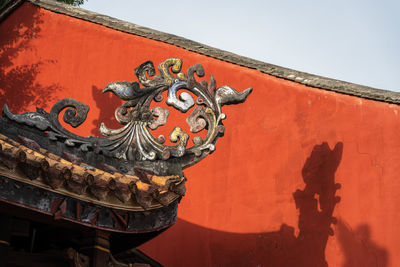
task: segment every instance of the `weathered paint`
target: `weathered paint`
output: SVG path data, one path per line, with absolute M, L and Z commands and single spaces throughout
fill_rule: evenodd
M 0 106 L 7 102 L 12 112 L 31 111 L 37 104 L 47 110 L 58 100 L 69 96 L 91 106 L 87 121 L 74 132 L 83 135 L 94 135 L 102 120 L 110 127 L 119 125 L 112 120 L 114 108 L 121 103 L 115 96 L 100 93 L 109 81 L 136 80 L 132 69 L 150 58 L 156 65 L 167 58 L 175 57 L 183 59 L 185 69 L 199 62 L 205 67 L 207 80 L 211 72 L 219 85 L 228 84 L 240 91 L 250 86 L 255 90 L 245 103 L 237 107 L 224 107 L 228 118 L 225 122 L 226 134 L 217 144 L 216 152 L 195 166 L 186 170 L 187 182 L 187 194 L 180 205 L 178 223 L 162 235 L 141 247 L 145 252 L 167 266 L 319 266 L 323 265 L 324 240 L 310 240 L 307 235 L 296 238 L 299 232 L 298 219 L 307 215 L 296 209 L 292 193 L 305 188 L 302 171 L 307 159 L 315 148 L 323 149 L 320 156 L 313 156 L 315 166 L 327 166 L 312 179 L 323 184 L 327 177 L 342 185 L 335 195 L 342 197 L 332 213 L 339 220 L 326 244 L 325 257 L 329 266 L 400 266 L 400 243 L 398 224 L 400 217 L 400 181 L 397 176 L 400 168 L 399 106 L 340 94 L 306 86 L 278 78 L 250 69 L 208 57 L 168 44 L 125 33 L 92 23 L 42 9 L 26 2 L 0 24 Z M 324 156 L 338 144 L 342 144 L 343 150 L 337 170 L 329 167 L 330 157 Z M 307 228 L 325 235 L 329 231 L 316 222 Z M 168 124 L 174 124 L 175 118 L 169 118 Z M 290 259 L 299 259 L 294 265 Z

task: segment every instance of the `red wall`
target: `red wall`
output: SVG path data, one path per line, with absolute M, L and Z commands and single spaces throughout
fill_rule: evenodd
M 41 9 L 26 3 L 0 24 L 0 105 L 7 103 L 13 112 L 31 111 L 38 105 L 48 110 L 58 100 L 69 96 L 91 106 L 87 121 L 74 132 L 83 135 L 95 135 L 100 122 L 105 121 L 108 127 L 119 125 L 112 121 L 114 110 L 120 103 L 115 96 L 100 93 L 109 81 L 136 80 L 133 69 L 146 60 L 152 60 L 156 65 L 171 56 L 183 59 L 185 71 L 192 64 L 201 63 L 205 68 L 207 80 L 212 73 L 219 85 L 229 85 L 239 90 L 252 86 L 254 90 L 245 103 L 237 106 L 224 106 L 226 134 L 218 141 L 216 152 L 198 164 L 186 170 L 187 192 L 180 205 L 178 222 L 163 234 L 141 247 L 149 255 L 167 266 L 314 266 L 373 267 L 400 266 L 400 243 L 398 223 L 400 216 L 400 182 L 398 178 L 400 159 L 400 133 L 399 106 L 340 94 L 308 87 L 188 51 L 178 47 L 110 29 L 96 24 Z M 338 219 L 336 225 L 332 224 L 331 214 Z

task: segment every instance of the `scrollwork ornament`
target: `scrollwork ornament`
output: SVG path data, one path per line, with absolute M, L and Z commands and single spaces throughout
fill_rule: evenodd
M 115 115 L 117 121 L 124 126 L 118 129 L 109 129 L 103 122 L 100 126 L 99 131 L 104 137 L 90 137 L 86 138 L 75 135 L 64 128 L 57 119 L 62 110 L 67 109 L 63 117 L 64 121 L 74 127 L 79 126 L 86 118 L 89 107 L 74 99 L 64 99 L 55 104 L 49 114 L 42 110 L 15 115 L 5 105 L 4 112 L 5 116 L 12 120 L 32 126 L 49 133 L 49 138 L 64 140 L 65 144 L 72 146 L 78 145 L 84 150 L 95 148 L 100 152 L 113 157 L 133 161 L 177 161 L 183 169 L 194 164 L 215 150 L 215 145 L 218 138 L 223 135 L 225 129 L 222 123 L 226 116 L 221 109 L 223 105 L 242 103 L 252 91 L 252 87 L 240 92 L 228 86 L 217 87 L 215 78 L 211 75 L 209 83 L 203 80 L 198 82 L 195 77 L 202 77 L 206 74 L 200 63 L 188 68 L 186 76 L 182 71 L 182 60 L 177 58 L 170 58 L 159 64 L 158 69 L 161 74 L 157 75 L 152 61 L 146 61 L 134 70 L 139 82 L 119 81 L 109 83 L 102 92 L 111 92 L 121 99 L 125 101 L 121 106 L 116 108 Z M 162 92 L 167 91 L 166 104 L 183 113 L 190 111 L 186 121 L 190 128 L 190 133 L 196 134 L 202 131 L 207 131 L 205 137 L 193 136 L 189 143 L 190 135 L 184 131 L 182 127 L 176 126 L 169 135 L 169 140 L 177 145 L 166 145 L 164 136 L 154 137 L 152 131 L 166 124 L 170 111 L 162 107 L 150 107 L 153 101 L 158 102 L 163 100 Z

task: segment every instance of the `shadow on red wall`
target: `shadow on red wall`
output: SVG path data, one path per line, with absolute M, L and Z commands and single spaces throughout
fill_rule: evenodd
M 311 154 L 307 159 L 302 170 L 302 174 L 305 185 L 303 190 L 296 190 L 293 194 L 297 209 L 299 209 L 298 235 L 296 237 L 295 228 L 282 223 L 280 231 L 255 234 L 239 234 L 213 230 L 206 228 L 181 220 L 155 240 L 161 248 L 160 257 L 156 257 L 156 253 L 150 242 L 142 247 L 145 251 L 167 266 L 235 266 L 308 267 L 328 267 L 325 257 L 325 250 L 329 236 L 335 235 L 331 226 L 336 220 L 332 215 L 336 204 L 340 201 L 340 197 L 336 196 L 336 191 L 340 188 L 340 184 L 335 183 L 335 173 L 341 161 L 343 148 L 343 143 L 338 142 L 332 150 L 326 142 L 314 147 Z M 343 226 L 340 222 L 338 226 L 341 234 L 339 238 L 345 243 L 344 250 L 348 252 L 349 263 L 343 267 L 366 266 L 364 267 L 375 266 L 385 267 L 386 265 L 353 264 L 349 262 L 358 262 L 365 257 L 363 253 L 351 252 L 357 249 L 357 245 L 352 242 L 349 232 L 342 230 Z M 370 253 L 378 253 L 385 254 L 384 250 L 377 248 L 367 237 Z M 357 257 L 358 261 L 351 261 L 351 257 Z
M 14 21 L 10 23 L 2 23 L 0 27 L 0 36 L 4 37 L 0 39 L 0 107 L 7 103 L 12 111 L 16 113 L 23 111 L 29 106 L 33 105 L 42 107 L 49 103 L 53 103 L 52 93 L 61 89 L 58 85 L 43 86 L 35 80 L 40 72 L 40 68 L 45 64 L 51 64 L 54 62 L 50 60 L 41 61 L 31 64 L 19 65 L 13 63 L 21 52 L 34 48 L 30 46 L 30 41 L 40 36 L 40 26 L 43 22 L 38 8 L 20 8 L 12 15 L 6 19 Z
M 336 227 L 337 231 L 337 237 L 344 253 L 345 257 L 345 261 L 342 267 L 357 267 L 361 266 L 366 267 L 384 267 L 388 266 L 388 254 L 386 250 L 379 246 L 375 244 L 371 239 L 370 226 L 363 224 L 359 225 L 354 231 L 347 225 L 341 220 L 339 220 Z
M 114 113 L 117 107 L 121 106 L 123 100 L 121 100 L 112 94 L 109 93 L 103 94 L 102 91 L 103 90 L 96 86 L 92 86 L 92 96 L 95 103 L 97 107 L 100 111 L 99 117 L 92 122 L 94 126 L 91 132 L 92 136 L 100 136 L 99 129 L 100 123 L 104 123 L 107 127 L 116 129 L 121 128 L 121 124 L 118 123 L 114 118 Z

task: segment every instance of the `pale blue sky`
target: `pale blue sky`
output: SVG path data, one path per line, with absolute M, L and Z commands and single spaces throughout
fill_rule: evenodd
M 165 32 L 181 36 L 195 41 L 262 61 L 306 72 L 387 90 L 400 91 L 400 11 L 400 0 L 301 0 L 219 1 L 215 0 L 191 1 L 176 0 L 172 1 L 98 0 L 90 0 L 80 7 Z

